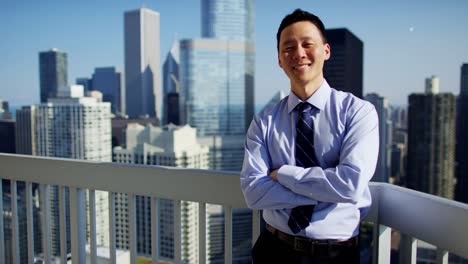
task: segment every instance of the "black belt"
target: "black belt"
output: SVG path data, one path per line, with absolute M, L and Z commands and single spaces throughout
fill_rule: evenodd
M 349 239 L 344 241 L 332 240 L 316 240 L 298 236 L 294 236 L 283 232 L 267 224 L 266 229 L 275 236 L 275 237 L 289 245 L 293 250 L 308 254 L 324 253 L 328 253 L 330 250 L 337 249 L 344 247 L 357 247 L 358 243 L 358 236 Z

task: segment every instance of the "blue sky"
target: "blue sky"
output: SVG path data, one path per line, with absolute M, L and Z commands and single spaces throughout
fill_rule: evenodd
M 440 92 L 459 93 L 461 64 L 468 63 L 468 0 L 397 0 L 389 1 L 367 0 L 329 0 L 325 1 L 305 0 L 256 0 L 256 65 L 255 100 L 257 104 L 264 104 L 278 89 L 289 90 L 289 83 L 277 64 L 276 41 L 275 37 L 278 25 L 284 16 L 299 7 L 321 16 L 327 28 L 347 27 L 364 42 L 364 93 L 376 92 L 386 97 L 394 104 L 406 104 L 408 93 L 424 91 L 424 78 L 434 75 L 440 77 Z M 71 1 L 45 0 L 40 1 L 12 0 L 2 0 L 0 6 L 0 97 L 14 105 L 32 104 L 39 101 L 38 53 L 55 47 L 68 53 L 68 77 L 71 85 L 77 77 L 90 77 L 95 67 L 116 66 L 122 70 L 124 65 L 123 42 L 123 12 L 144 6 L 159 12 L 161 21 L 161 66 L 175 36 L 179 39 L 200 37 L 200 0 L 144 1 L 123 0 Z

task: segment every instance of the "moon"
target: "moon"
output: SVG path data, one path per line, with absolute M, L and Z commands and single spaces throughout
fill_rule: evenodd
M 412 26 L 410 26 L 409 29 L 410 32 L 413 32 L 414 31 L 414 27 Z

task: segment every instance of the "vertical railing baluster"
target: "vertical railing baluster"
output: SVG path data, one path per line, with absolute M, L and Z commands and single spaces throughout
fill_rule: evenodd
M 129 222 L 129 228 L 130 250 L 130 263 L 132 264 L 136 264 L 137 255 L 136 234 L 136 195 L 132 193 L 129 193 L 128 196 L 129 214 L 128 212 Z
M 152 263 L 159 263 L 159 228 L 158 223 L 159 225 L 159 199 L 154 197 L 151 197 L 151 238 L 152 244 L 151 242 L 152 248 Z
M 14 180 L 10 180 L 10 184 L 11 210 L 11 223 L 12 235 L 11 233 L 12 241 L 11 239 L 12 246 L 11 250 L 12 254 L 12 259 L 13 263 L 20 263 L 19 246 L 19 232 L 18 217 L 17 194 L 17 182 Z
M 206 263 L 206 204 L 201 202 L 199 204 L 199 263 L 202 264 L 202 263 Z
M 374 263 L 385 264 L 390 263 L 391 245 L 391 228 L 390 228 L 386 226 L 375 223 L 374 224 L 374 245 L 378 248 L 373 252 L 377 252 L 377 256 L 374 256 Z
M 85 193 L 83 189 L 69 187 L 70 197 L 70 215 L 71 235 L 72 259 L 73 264 L 86 264 L 86 253 L 85 249 L 86 239 L 86 229 L 85 218 L 86 214 L 85 205 Z
M 41 202 L 42 224 L 42 246 L 44 259 L 44 263 L 51 263 L 51 259 L 50 236 L 50 206 L 49 202 L 50 190 L 50 185 L 40 184 L 41 192 Z
M 448 264 L 448 255 L 449 255 L 448 251 L 443 249 L 437 248 L 437 264 Z
M 5 263 L 5 254 L 4 235 L 4 224 L 3 217 L 4 213 L 3 208 L 3 180 L 4 179 L 0 178 L 0 222 L 0 263 Z
M 253 211 L 252 209 L 252 248 L 260 234 L 260 225 L 261 215 L 261 211 L 259 210 L 254 209 Z
M 61 263 L 67 263 L 67 256 L 68 252 L 67 247 L 67 242 L 66 209 L 66 187 L 64 186 L 58 186 L 60 187 L 55 187 L 53 188 L 58 188 L 59 212 L 59 221 L 60 243 L 60 255 Z
M 174 262 L 177 263 L 181 263 L 181 201 L 179 200 L 174 200 L 173 203 L 174 203 L 173 210 L 173 222 L 174 242 L 173 244 L 174 248 Z
M 28 264 L 33 264 L 34 262 L 34 229 L 33 208 L 32 182 L 26 182 L 25 190 L 26 196 L 26 209 L 27 231 L 27 238 L 28 260 Z M 36 221 L 38 220 L 37 218 Z
M 225 230 L 224 234 L 225 240 L 225 263 L 228 264 L 232 263 L 232 207 L 228 206 L 224 206 L 225 226 Z
M 116 236 L 115 215 L 115 200 L 116 194 L 113 192 L 108 192 L 109 202 L 109 240 L 110 248 L 109 246 L 110 256 L 110 264 L 116 264 Z
M 97 264 L 97 253 L 96 232 L 96 209 L 95 190 L 89 189 L 88 193 L 89 201 L 89 214 L 90 236 L 90 258 L 91 264 Z

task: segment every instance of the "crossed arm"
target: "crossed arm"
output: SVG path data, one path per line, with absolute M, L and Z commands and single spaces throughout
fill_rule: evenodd
M 339 162 L 337 166 L 323 169 L 319 167 L 304 168 L 292 165 L 283 165 L 278 168 L 272 168 L 265 130 L 258 118 L 254 119 L 248 131 L 246 139 L 244 164 L 241 174 L 241 186 L 248 206 L 257 209 L 275 209 L 292 208 L 300 205 L 315 204 L 319 201 L 334 203 L 357 203 L 363 194 L 374 172 L 378 154 L 379 138 L 377 113 L 373 107 L 365 107 L 356 113 L 349 121 L 340 148 Z

